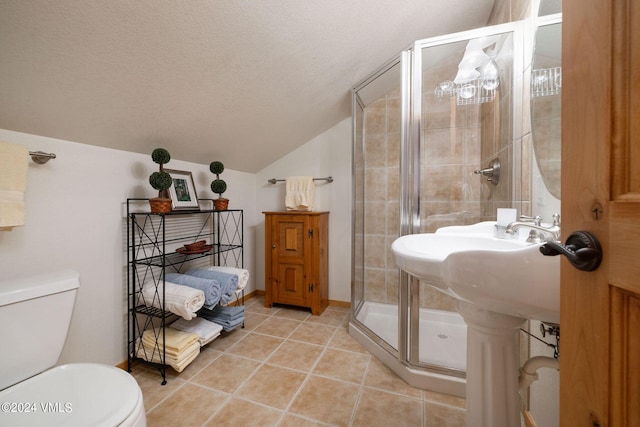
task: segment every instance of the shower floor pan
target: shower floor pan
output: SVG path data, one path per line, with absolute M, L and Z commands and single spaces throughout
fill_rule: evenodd
M 457 313 L 428 309 L 420 309 L 419 344 L 419 358 L 420 362 L 456 369 L 466 370 L 466 341 L 467 327 L 461 315 Z M 397 350 L 398 346 L 398 309 L 397 305 L 371 302 L 366 302 L 358 314 L 357 319 L 373 332 Z

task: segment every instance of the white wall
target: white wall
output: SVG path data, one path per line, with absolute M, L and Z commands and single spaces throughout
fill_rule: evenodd
M 126 360 L 126 198 L 131 197 L 154 197 L 156 193 L 147 182 L 149 174 L 158 169 L 149 156 L 0 129 L 0 140 L 25 145 L 32 151 L 54 152 L 58 157 L 44 165 L 29 162 L 26 198 L 26 225 L 9 232 L 0 232 L 0 281 L 65 268 L 75 269 L 80 272 L 81 281 L 70 330 L 60 363 L 90 361 L 114 365 Z M 231 200 L 230 208 L 244 210 L 244 266 L 252 273 L 247 292 L 264 288 L 264 220 L 262 210 L 284 210 L 284 184 L 268 185 L 267 179 L 296 175 L 333 176 L 335 181 L 330 184 L 317 183 L 316 192 L 316 210 L 330 210 L 329 259 L 329 299 L 336 301 L 350 302 L 351 237 L 351 120 L 346 119 L 255 175 L 227 169 L 222 175 L 229 187 L 225 195 Z M 199 198 L 215 198 L 208 185 L 214 177 L 206 166 L 172 159 L 167 168 L 192 171 Z
M 68 338 L 60 362 L 94 361 L 115 365 L 126 359 L 126 222 L 124 204 L 128 197 L 153 197 L 158 193 L 148 185 L 148 174 L 158 169 L 149 156 L 9 131 L 0 129 L 0 140 L 26 145 L 31 151 L 54 152 L 58 157 L 44 165 L 29 162 L 26 198 L 26 225 L 9 231 L 0 232 L 0 281 L 63 268 L 79 270 L 81 282 Z M 225 194 L 230 200 L 230 209 L 244 209 L 245 247 L 244 257 L 245 267 L 250 270 L 252 279 L 256 276 L 254 254 L 256 221 L 259 217 L 255 197 L 255 175 L 226 169 L 223 176 L 229 188 Z M 199 198 L 215 198 L 209 187 L 213 176 L 206 165 L 199 165 L 173 159 L 166 167 L 192 172 Z M 255 289 L 254 280 L 250 281 L 247 291 Z
M 352 200 L 351 167 L 352 149 L 351 118 L 348 118 L 257 173 L 256 178 L 257 185 L 256 190 L 258 212 L 267 211 L 285 211 L 285 183 L 270 184 L 266 181 L 271 178 L 283 179 L 288 176 L 309 175 L 316 177 L 333 176 L 333 183 L 316 182 L 315 201 L 315 211 L 330 211 L 329 218 L 329 299 L 333 301 L 350 302 L 351 260 L 351 218 Z M 255 254 L 257 275 L 256 280 L 256 288 L 264 290 L 264 216 L 258 220 Z

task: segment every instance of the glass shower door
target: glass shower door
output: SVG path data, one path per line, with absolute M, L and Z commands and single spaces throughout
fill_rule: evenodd
M 411 97 L 411 132 L 402 149 L 410 152 L 406 165 L 408 197 L 418 198 L 411 205 L 413 210 L 400 219 L 412 222 L 406 233 L 433 232 L 444 226 L 465 225 L 495 219 L 496 207 L 512 207 L 515 195 L 512 179 L 519 166 L 519 150 L 513 136 L 516 125 L 514 106 L 521 100 L 514 89 L 520 68 L 515 59 L 522 43 L 521 35 L 516 32 L 517 22 L 415 42 L 413 50 Z M 408 278 L 409 324 L 409 363 L 436 369 L 444 368 L 460 376 L 466 369 L 466 325 L 456 309 L 456 300 L 452 295 L 412 278 Z M 503 166 L 499 186 L 474 173 L 495 158 L 499 158 Z
M 455 298 L 400 271 L 393 260 L 390 244 L 400 235 L 433 231 L 444 226 L 470 224 L 495 218 L 496 207 L 512 207 L 521 195 L 511 183 L 521 171 L 518 142 L 513 136 L 518 128 L 516 107 L 522 101 L 513 88 L 519 84 L 521 72 L 515 59 L 523 39 L 517 33 L 518 25 L 513 23 L 418 41 L 353 89 L 353 192 L 354 196 L 353 221 L 352 324 L 385 353 L 379 358 L 389 360 L 387 354 L 398 360 L 393 370 L 413 385 L 431 389 L 432 379 L 423 380 L 423 372 L 434 377 L 450 376 L 457 385 L 464 381 L 466 366 L 466 324 L 457 312 Z M 498 187 L 488 184 L 474 172 L 495 157 L 501 158 L 504 174 Z M 420 371 L 421 379 L 412 382 L 410 377 Z M 409 368 L 409 376 L 398 373 Z
M 399 165 L 401 118 L 400 104 L 401 94 L 401 62 L 399 56 L 383 67 L 354 91 L 354 131 L 353 172 L 354 192 L 353 221 L 354 239 L 352 303 L 356 319 L 372 332 L 371 337 L 388 350 L 395 353 L 398 347 L 398 322 L 397 318 L 398 296 L 398 271 L 391 257 L 390 244 L 399 234 L 398 212 L 399 206 Z

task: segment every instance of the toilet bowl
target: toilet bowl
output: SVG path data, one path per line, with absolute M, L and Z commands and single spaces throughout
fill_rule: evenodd
M 142 393 L 135 379 L 128 373 L 116 367 L 95 363 L 74 363 L 53 367 L 58 359 L 65 341 L 79 283 L 79 273 L 69 270 L 57 272 L 24 279 L 0 282 L 0 342 L 4 345 L 0 355 L 0 426 L 22 426 L 133 427 L 146 427 L 146 421 Z
M 59 425 L 85 427 L 90 426 L 94 427 L 103 426 L 141 427 L 146 425 L 142 394 L 136 382 L 131 375 L 120 369 L 106 365 L 89 363 L 74 363 L 55 367 L 6 389 L 0 392 L 0 405 L 4 405 L 0 411 L 0 426 L 54 426 Z

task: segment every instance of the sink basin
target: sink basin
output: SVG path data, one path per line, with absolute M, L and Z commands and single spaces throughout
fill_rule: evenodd
M 393 257 L 399 268 L 452 296 L 490 311 L 518 317 L 554 323 L 559 323 L 560 277 L 560 257 L 543 256 L 539 251 L 540 244 L 526 243 L 526 235 L 508 239 L 499 239 L 494 237 L 495 222 L 491 221 L 466 226 L 443 227 L 432 233 L 405 235 L 395 240 L 392 245 Z

